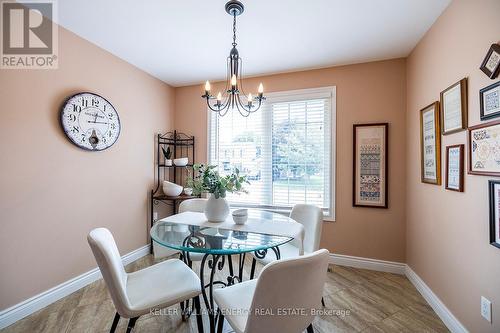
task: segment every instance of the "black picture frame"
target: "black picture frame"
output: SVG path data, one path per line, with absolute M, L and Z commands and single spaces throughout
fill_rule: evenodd
M 486 66 L 493 52 L 494 52 L 500 55 L 500 45 L 496 44 L 492 44 L 485 57 L 480 67 L 481 71 L 482 71 L 491 79 L 495 79 L 497 76 L 500 70 L 500 62 L 498 62 L 494 69 L 492 71 Z
M 500 244 L 496 240 L 495 233 L 500 231 L 500 226 L 500 222 L 498 227 L 496 226 L 497 222 L 495 218 L 495 207 L 499 208 L 498 204 L 495 201 L 495 194 L 494 196 L 495 185 L 500 185 L 500 180 L 489 180 L 488 186 L 489 188 L 489 210 L 490 227 L 489 238 L 490 244 L 500 249 Z M 499 200 L 500 202 L 500 197 Z
M 485 115 L 484 112 L 484 103 L 483 99 L 484 93 L 489 91 L 499 86 L 500 86 L 500 81 L 497 82 L 492 84 L 484 88 L 480 89 L 479 93 L 480 105 L 480 119 L 481 121 L 495 118 L 500 117 L 500 111 L 491 114 Z

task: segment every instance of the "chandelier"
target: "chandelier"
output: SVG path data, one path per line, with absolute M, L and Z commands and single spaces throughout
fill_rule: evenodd
M 220 91 L 216 97 L 210 94 L 211 87 L 208 80 L 205 84 L 205 94 L 201 97 L 206 99 L 207 105 L 209 109 L 215 112 L 221 117 L 227 114 L 228 110 L 236 108 L 242 116 L 247 117 L 252 113 L 258 110 L 265 99 L 263 95 L 263 83 L 259 83 L 257 96 L 253 97 L 251 93 L 247 94 L 243 91 L 242 74 L 242 60 L 239 56 L 236 40 L 236 17 L 243 13 L 244 7 L 240 1 L 232 0 L 225 4 L 225 11 L 233 17 L 233 39 L 231 51 L 227 59 L 227 71 L 226 84 L 223 95 Z

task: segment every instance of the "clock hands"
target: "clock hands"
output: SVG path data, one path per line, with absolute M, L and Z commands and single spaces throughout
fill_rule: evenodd
M 88 123 L 101 124 L 110 124 L 108 122 L 104 122 L 94 121 L 87 121 Z

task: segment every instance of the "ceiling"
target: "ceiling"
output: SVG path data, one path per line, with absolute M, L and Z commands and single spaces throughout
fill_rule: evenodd
M 240 55 L 243 59 L 243 73 L 247 76 L 284 72 L 394 58 L 407 56 L 451 0 L 243 0 L 245 11 L 237 20 L 237 39 Z M 147 1 L 127 0 L 66 0 L 58 2 L 58 23 L 82 37 L 173 86 L 197 84 L 206 80 L 218 80 L 225 78 L 226 58 L 231 47 L 232 19 L 224 10 L 225 0 L 151 0 Z

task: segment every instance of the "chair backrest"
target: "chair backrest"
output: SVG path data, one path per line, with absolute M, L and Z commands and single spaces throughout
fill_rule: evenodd
M 305 204 L 296 204 L 293 208 L 290 214 L 290 218 L 300 223 L 304 226 L 305 232 L 303 243 L 304 251 L 308 253 L 319 250 L 321 237 L 323 220 L 323 214 L 322 210 L 318 207 L 313 205 Z
M 187 211 L 194 212 L 199 212 L 203 213 L 205 209 L 207 203 L 207 199 L 202 198 L 199 198 L 195 199 L 190 199 L 182 201 L 179 205 L 178 213 L 182 213 Z
M 123 266 L 120 255 L 113 237 L 109 230 L 105 228 L 95 228 L 88 234 L 87 239 L 111 296 L 116 309 L 119 314 L 123 316 L 130 307 L 130 304 L 126 292 L 127 274 Z
M 290 259 L 277 260 L 265 266 L 258 279 L 245 330 L 246 333 L 261 332 L 281 332 L 296 333 L 303 332 L 312 321 L 314 317 L 311 309 L 317 309 L 321 307 L 320 303 L 326 276 L 329 257 L 329 253 L 325 248 L 313 253 Z M 288 309 L 303 309 L 304 313 L 282 312 Z

